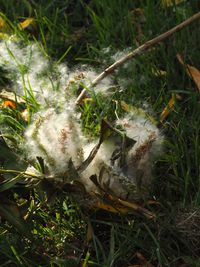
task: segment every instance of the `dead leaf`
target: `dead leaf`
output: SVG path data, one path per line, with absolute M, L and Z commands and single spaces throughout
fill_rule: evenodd
M 87 245 L 92 241 L 93 237 L 93 230 L 92 225 L 89 219 L 88 220 L 87 230 L 86 239 L 86 243 Z
M 3 108 L 7 108 L 8 107 L 14 109 L 18 108 L 17 107 L 16 102 L 11 100 L 5 100 L 3 103 Z
M 165 7 L 169 7 L 180 4 L 186 0 L 162 0 L 162 6 Z
M 7 40 L 11 38 L 12 37 L 11 33 L 12 35 L 12 30 L 10 26 L 7 22 L 3 13 L 0 13 L 0 39 L 5 40 Z
M 167 105 L 163 110 L 160 116 L 160 121 L 161 123 L 165 120 L 169 113 L 173 108 L 175 104 L 176 100 L 182 100 L 182 99 L 181 95 L 177 94 L 173 94 Z
M 28 18 L 26 19 L 22 22 L 18 23 L 18 27 L 21 31 L 22 30 L 30 26 L 31 24 L 31 26 L 35 26 L 35 19 L 33 18 Z
M 156 217 L 156 215 L 148 210 L 139 205 L 139 204 L 131 202 L 126 201 L 118 198 L 118 202 L 122 205 L 126 207 L 137 211 L 144 215 L 146 217 L 150 219 L 155 219 Z
M 140 252 L 136 252 L 136 254 L 135 254 L 137 258 L 138 259 L 139 259 L 141 263 L 146 263 L 147 261 L 146 257 Z
M 139 260 L 139 263 L 135 265 L 127 266 L 130 267 L 154 267 L 146 258 L 141 252 L 136 252 L 135 255 L 137 259 L 138 262 Z
M 0 31 L 3 33 L 9 33 L 11 29 L 10 27 L 6 21 L 0 13 Z
M 116 213 L 127 214 L 130 209 L 128 209 L 127 207 L 117 206 L 115 203 L 115 207 L 113 202 L 113 205 L 102 203 L 104 202 L 98 201 L 94 204 L 94 206 L 95 208 L 104 210 L 109 212 Z
M 162 77 L 167 75 L 167 72 L 163 70 L 158 69 L 156 68 L 157 69 L 152 68 L 152 74 L 156 76 L 157 77 Z
M 157 201 L 153 200 L 148 200 L 147 203 L 148 205 L 152 205 L 161 206 L 161 203 Z
M 21 113 L 21 117 L 25 120 L 24 121 L 28 122 L 30 117 L 30 114 L 28 109 L 24 109 Z
M 169 113 L 173 108 L 175 104 L 175 98 L 176 97 L 172 96 L 167 105 L 163 110 L 160 116 L 160 121 L 161 123 L 165 120 Z
M 0 16 L 0 30 L 2 31 L 5 27 L 6 23 L 4 19 Z
M 188 64 L 185 64 L 185 63 L 181 55 L 179 54 L 177 54 L 177 58 L 181 65 L 185 66 L 186 68 L 187 73 L 189 76 L 195 83 L 199 92 L 200 92 L 200 71 L 196 68 Z
M 138 212 L 142 214 L 149 219 L 155 219 L 156 217 L 156 215 L 152 212 L 143 207 L 137 203 L 135 202 L 129 202 L 109 194 L 106 194 L 104 197 L 107 203 L 105 203 L 101 201 L 95 203 L 95 206 L 98 208 L 109 211 L 109 212 L 127 214 L 125 213 L 131 212 L 131 210 L 137 211 Z

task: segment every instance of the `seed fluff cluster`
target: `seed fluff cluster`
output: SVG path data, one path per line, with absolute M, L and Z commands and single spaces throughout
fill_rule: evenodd
M 97 75 L 96 71 L 90 67 L 84 65 L 72 70 L 69 69 L 67 65 L 54 63 L 44 54 L 38 45 L 33 44 L 23 47 L 18 43 L 9 41 L 0 43 L 0 67 L 8 72 L 11 85 L 7 89 L 26 99 L 31 96 L 37 102 L 38 107 L 34 114 L 31 115 L 30 123 L 27 127 L 24 134 L 24 142 L 23 146 L 26 151 L 27 159 L 32 163 L 36 162 L 38 158 L 42 158 L 45 165 L 45 173 L 46 177 L 52 177 L 56 180 L 62 180 L 65 176 L 65 182 L 73 183 L 76 179 L 83 184 L 87 192 L 92 195 L 107 191 L 116 196 L 125 199 L 137 199 L 142 197 L 148 192 L 152 179 L 152 168 L 155 158 L 162 153 L 163 138 L 153 119 L 149 116 L 145 110 L 135 108 L 122 118 L 118 118 L 113 124 L 115 128 L 123 134 L 119 135 L 113 134 L 102 143 L 89 164 L 84 168 L 82 168 L 83 164 L 87 161 L 99 140 L 90 141 L 83 133 L 81 126 L 81 115 L 74 103 L 77 91 L 80 84 L 84 84 L 85 87 L 90 88 L 90 84 Z M 105 96 L 115 85 L 111 77 L 107 77 L 95 87 L 95 93 L 101 92 Z M 71 165 L 76 171 L 78 177 L 71 179 L 67 173 Z M 96 183 L 90 178 L 95 176 Z M 129 144 L 123 142 L 129 140 Z

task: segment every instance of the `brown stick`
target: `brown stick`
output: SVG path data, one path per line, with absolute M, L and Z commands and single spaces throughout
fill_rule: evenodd
M 90 86 L 93 87 L 95 86 L 102 80 L 116 69 L 127 61 L 138 55 L 139 55 L 146 51 L 151 47 L 156 44 L 161 42 L 169 37 L 176 32 L 181 30 L 183 28 L 200 18 L 200 12 L 197 13 L 181 23 L 164 33 L 148 41 L 122 58 L 115 62 L 107 68 L 101 73 L 92 81 Z M 76 105 L 80 104 L 86 93 L 86 89 L 83 89 L 79 96 L 77 97 L 76 101 Z

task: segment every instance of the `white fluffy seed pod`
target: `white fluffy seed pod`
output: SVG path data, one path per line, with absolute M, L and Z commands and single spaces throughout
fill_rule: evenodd
M 149 116 L 142 110 L 138 109 L 131 113 L 127 116 L 122 119 L 117 121 L 118 126 L 119 125 L 124 129 L 127 136 L 128 137 L 136 141 L 134 145 L 128 152 L 126 156 L 126 165 L 123 169 L 123 173 L 132 181 L 136 184 L 137 188 L 143 192 L 149 189 L 152 182 L 152 166 L 154 161 L 162 152 L 162 146 L 164 138 L 160 131 L 157 127 L 153 119 Z
M 48 168 L 49 173 L 55 176 L 61 176 L 67 171 L 68 165 L 70 160 L 72 160 L 74 167 L 78 167 L 83 160 L 82 147 L 84 138 L 81 132 L 80 126 L 73 115 L 69 111 L 64 111 L 61 113 L 57 114 L 54 109 L 48 109 L 48 110 L 38 113 L 34 121 L 27 129 L 25 133 L 26 141 L 26 146 L 28 150 L 28 155 L 31 160 L 36 159 L 37 156 L 43 158 Z
M 124 189 L 119 180 L 120 176 L 120 171 L 116 168 L 111 165 L 111 159 L 113 151 L 117 148 L 113 138 L 103 143 L 97 153 L 95 157 L 87 168 L 80 174 L 81 180 L 85 187 L 87 192 L 94 194 L 106 192 L 110 192 L 119 197 L 123 197 L 128 193 Z M 92 143 L 84 146 L 84 157 L 86 160 L 92 150 L 96 144 Z M 96 175 L 97 181 L 100 184 L 97 187 L 94 182 L 89 178 L 94 175 Z
M 21 47 L 19 43 L 10 41 L 0 41 L 0 66 L 9 72 L 9 78 L 13 81 L 10 90 L 25 98 L 33 100 L 39 110 L 25 132 L 25 147 L 28 153 L 28 158 L 32 161 L 38 157 L 42 157 L 46 166 L 48 175 L 59 179 L 66 175 L 69 163 L 72 162 L 74 167 L 78 170 L 81 180 L 86 189 L 90 193 L 98 193 L 102 190 L 110 192 L 117 196 L 124 198 L 135 198 L 145 191 L 143 188 L 148 188 L 152 180 L 151 170 L 154 158 L 161 154 L 163 138 L 159 130 L 151 117 L 147 116 L 144 110 L 140 109 L 133 109 L 129 115 L 117 121 L 116 126 L 121 128 L 129 139 L 133 139 L 136 142 L 125 150 L 123 166 L 119 164 L 119 158 L 113 162 L 112 158 L 114 153 L 118 151 L 123 142 L 112 137 L 103 143 L 92 161 L 84 171 L 79 171 L 79 167 L 88 156 L 95 144 L 88 142 L 82 133 L 80 125 L 78 122 L 74 105 L 75 100 L 73 93 L 79 89 L 79 85 L 82 83 L 89 88 L 91 83 L 97 75 L 96 71 L 92 68 L 84 65 L 73 70 L 69 70 L 68 66 L 64 64 L 54 64 L 42 52 L 36 44 L 31 44 L 25 47 Z M 95 92 L 105 95 L 109 94 L 115 86 L 111 77 L 107 77 L 95 87 Z M 96 175 L 98 180 L 99 186 L 90 180 L 91 175 Z M 126 83 L 119 81 L 122 90 L 129 78 L 126 77 Z M 48 72 L 51 65 L 53 72 Z M 119 57 L 118 53 L 113 57 Z
M 120 167 L 118 159 L 114 164 L 111 159 L 114 152 L 119 149 L 119 145 L 122 141 L 112 137 L 102 144 L 95 157 L 85 171 L 81 175 L 82 182 L 85 186 L 87 191 L 93 193 L 99 193 L 102 189 L 113 194 L 118 197 L 132 199 L 137 199 L 142 197 L 148 193 L 152 180 L 152 166 L 155 158 L 159 156 L 162 150 L 163 137 L 152 118 L 147 116 L 144 110 L 136 109 L 133 113 L 133 111 L 127 116 L 117 121 L 116 125 L 121 127 L 127 137 L 135 141 L 129 147 L 125 154 L 124 165 Z M 84 149 L 84 158 L 86 159 L 95 144 L 89 144 Z M 96 186 L 90 179 L 91 175 L 96 175 L 99 186 Z

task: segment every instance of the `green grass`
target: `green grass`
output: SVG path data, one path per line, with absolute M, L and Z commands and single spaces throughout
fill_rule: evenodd
M 149 209 L 156 213 L 157 218 L 154 222 L 139 215 L 114 215 L 100 211 L 82 210 L 68 193 L 61 189 L 57 191 L 51 183 L 45 181 L 37 186 L 26 187 L 24 181 L 13 181 L 8 190 L 3 190 L 0 194 L 0 213 L 1 217 L 0 234 L 0 266 L 80 266 L 125 267 L 141 263 L 136 254 L 140 253 L 155 266 L 200 266 L 199 260 L 200 252 L 197 245 L 180 230 L 177 223 L 180 213 L 199 209 L 200 199 L 200 152 L 199 139 L 200 119 L 199 96 L 194 83 L 187 75 L 184 67 L 179 64 L 175 54 L 180 53 L 188 64 L 200 69 L 199 54 L 199 21 L 176 33 L 163 43 L 157 45 L 145 54 L 133 59 L 126 68 L 121 66 L 114 75 L 116 84 L 125 84 L 122 91 L 115 90 L 111 99 L 94 94 L 92 102 L 87 102 L 81 107 L 83 127 L 88 135 L 98 135 L 100 121 L 102 117 L 111 120 L 122 113 L 119 102 L 124 100 L 127 104 L 139 106 L 146 102 L 157 120 L 173 94 L 180 93 L 182 100 L 176 102 L 174 109 L 161 126 L 165 139 L 163 156 L 155 163 L 153 184 L 151 197 L 158 201 L 159 205 L 149 205 Z M 65 62 L 72 67 L 81 64 L 90 64 L 100 72 L 114 61 L 111 56 L 116 52 L 128 48 L 133 49 L 137 48 L 136 40 L 141 44 L 171 28 L 199 10 L 199 1 L 184 1 L 180 5 L 163 8 L 160 1 L 142 0 L 138 1 L 124 0 L 109 1 L 105 0 L 77 1 L 28 1 L 0 0 L 1 9 L 12 30 L 25 45 L 32 41 L 37 42 L 43 52 L 58 63 Z M 13 169 L 23 171 L 28 163 L 19 160 L 23 150 L 19 143 L 23 141 L 23 131 L 29 122 L 24 122 L 20 117 L 21 106 L 19 102 L 17 110 L 0 109 L 0 131 L 8 134 L 7 145 L 0 138 L 0 167 L 4 169 Z M 27 90 L 26 106 L 34 113 L 39 107 L 29 88 Z M 24 30 L 19 30 L 17 24 L 27 17 L 35 17 L 36 26 L 31 26 Z M 11 82 L 8 73 L 0 73 L 0 88 L 4 88 Z M 93 236 L 87 245 L 87 223 L 89 219 L 93 229 Z M 145 15 L 136 22 L 134 8 L 142 8 Z M 152 70 L 165 70 L 167 74 L 163 76 L 156 76 Z M 138 36 L 138 24 L 141 28 L 142 35 Z M 106 53 L 103 49 L 110 46 L 110 51 Z M 11 174 L 6 178 L 13 179 L 15 175 Z

